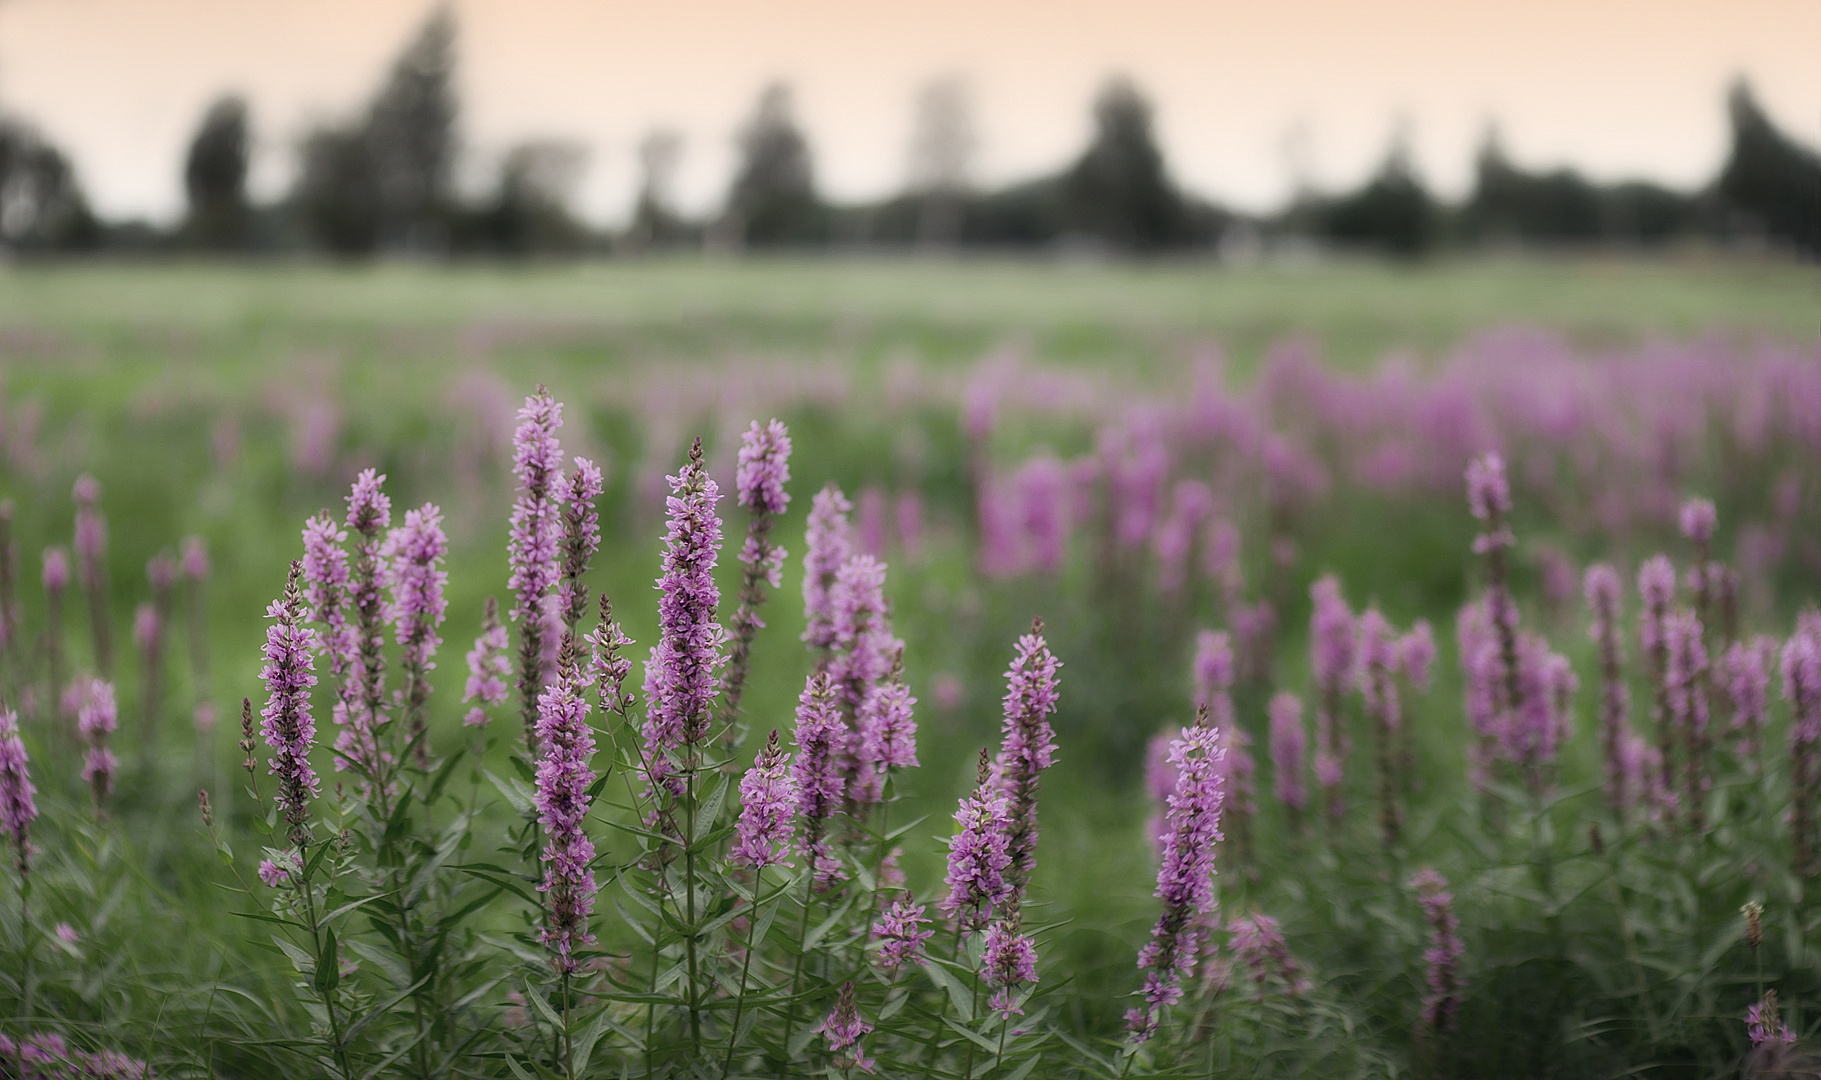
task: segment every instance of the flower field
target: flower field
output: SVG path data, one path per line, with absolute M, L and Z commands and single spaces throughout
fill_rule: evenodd
M 1416 268 L 684 263 L 523 270 L 117 267 L 0 270 L 0 1077 L 441 1077 L 1032 1076 L 1813 1077 L 1821 1074 L 1821 292 L 1801 267 L 1560 261 Z

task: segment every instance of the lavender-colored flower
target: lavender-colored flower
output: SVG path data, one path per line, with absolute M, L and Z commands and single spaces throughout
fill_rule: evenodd
M 1037 804 L 1041 773 L 1053 763 L 1055 734 L 1049 720 L 1058 706 L 1057 673 L 1061 665 L 1047 647 L 1040 619 L 1033 622 L 1032 632 L 1021 637 L 1013 660 L 1007 671 L 1001 746 L 998 761 L 1012 819 L 1006 847 L 1012 861 L 1010 877 L 1013 887 L 1011 906 L 1015 910 L 1033 868 L 1038 835 Z
M 1606 796 L 1609 809 L 1617 815 L 1641 793 L 1627 788 L 1625 766 L 1621 752 L 1628 735 L 1628 691 L 1622 676 L 1622 646 L 1619 627 L 1622 587 L 1618 572 L 1609 564 L 1597 563 L 1588 567 L 1583 578 L 1583 594 L 1594 618 L 1589 632 L 1599 651 L 1601 666 L 1601 739 L 1606 771 Z
M 773 729 L 765 747 L 740 782 L 741 811 L 736 824 L 735 841 L 729 852 L 730 861 L 759 870 L 771 865 L 790 865 L 792 818 L 798 808 L 800 799 L 797 779 L 790 773 L 790 756 L 782 750 L 777 730 Z
M 344 680 L 357 661 L 358 649 L 354 631 L 348 626 L 349 575 L 348 558 L 344 547 L 348 533 L 325 513 L 308 519 L 303 529 L 303 594 L 312 620 L 320 626 L 318 634 L 331 663 L 331 673 Z
M 1706 685 L 1709 661 L 1704 642 L 1704 628 L 1693 611 L 1681 610 L 1671 614 L 1665 623 L 1667 663 L 1665 677 L 1668 694 L 1668 720 L 1681 736 L 1684 753 L 1684 778 L 1683 801 L 1691 828 L 1700 829 L 1703 821 L 1702 806 L 1706 790 L 1712 785 L 1706 770 L 1707 747 L 1710 740 Z
M 448 574 L 439 567 L 448 550 L 439 507 L 427 503 L 420 509 L 407 511 L 403 526 L 389 533 L 380 554 L 387 562 L 386 578 L 391 591 L 389 616 L 400 651 L 400 665 L 407 681 L 403 700 L 410 720 L 409 735 L 420 765 L 428 765 L 429 757 L 425 739 L 424 706 L 431 688 L 426 676 L 435 667 L 434 654 L 442 642 L 436 631 L 446 617 L 444 590 Z
M 647 715 L 644 731 L 649 765 L 655 779 L 666 781 L 673 793 L 681 793 L 681 778 L 672 774 L 672 757 L 693 754 L 693 746 L 707 736 L 717 689 L 716 675 L 727 659 L 721 650 L 726 635 L 714 616 L 720 595 L 713 576 L 721 541 L 721 523 L 714 510 L 719 488 L 703 468 L 700 441 L 696 441 L 682 470 L 669 480 L 673 494 L 667 499 L 668 528 L 662 574 L 658 580 L 660 637 L 651 650 L 645 676 Z
M 469 673 L 464 689 L 463 703 L 472 703 L 462 722 L 467 726 L 484 727 L 491 720 L 486 708 L 505 702 L 508 692 L 507 678 L 511 675 L 511 664 L 507 654 L 509 643 L 507 632 L 499 618 L 496 600 L 490 596 L 485 600 L 481 631 L 465 658 Z
M 1009 1020 L 1012 1015 L 1023 1015 L 1024 1011 L 1017 1003 L 1018 987 L 1037 983 L 1035 948 L 1029 937 L 1021 932 L 1015 913 L 996 921 L 988 928 L 983 949 L 982 969 L 992 990 L 987 1007 L 1001 1013 L 1002 1020 Z
M 347 602 L 355 617 L 354 641 L 358 659 L 343 683 L 333 719 L 344 726 L 336 739 L 337 769 L 351 768 L 370 779 L 379 777 L 391 760 L 391 753 L 379 745 L 379 728 L 387 722 L 383 689 L 385 612 L 381 559 L 382 537 L 391 520 L 391 502 L 383 491 L 384 476 L 369 468 L 358 475 L 347 498 L 346 530 L 356 535 Z
M 257 875 L 264 884 L 273 889 L 290 886 L 293 880 L 292 869 L 286 865 L 281 865 L 272 859 L 268 858 L 260 861 L 257 870 Z
M 875 1072 L 875 1063 L 864 1055 L 860 1040 L 873 1030 L 873 1026 L 859 1014 L 853 982 L 843 983 L 833 1010 L 816 1032 L 824 1035 L 830 1052 L 835 1055 L 834 1068 L 846 1071 L 856 1068 L 869 1073 Z
M 555 434 L 562 424 L 562 406 L 540 385 L 536 394 L 526 399 L 514 437 L 513 472 L 518 481 L 518 495 L 512 513 L 508 538 L 509 586 L 516 597 L 509 619 L 519 624 L 518 689 L 528 741 L 535 738 L 539 693 L 544 682 L 546 635 L 545 610 L 550 591 L 557 580 L 559 549 L 562 539 L 560 445 Z
M 1315 769 L 1317 780 L 1323 788 L 1329 819 L 1337 819 L 1342 809 L 1338 790 L 1344 771 L 1344 763 L 1349 747 L 1342 707 L 1343 696 L 1354 666 L 1357 637 L 1355 619 L 1342 595 L 1339 579 L 1330 573 L 1311 584 L 1311 658 L 1316 700 L 1316 738 Z
M 54 546 L 45 548 L 42 554 L 42 584 L 47 593 L 60 594 L 68 587 L 70 576 L 69 554 L 61 547 Z
M 1734 642 L 1723 655 L 1721 667 L 1732 712 L 1729 733 L 1739 738 L 1737 752 L 1755 774 L 1761 767 L 1760 759 L 1771 672 L 1777 653 L 1777 644 L 1773 638 L 1760 636 L 1748 641 Z
M 913 712 L 916 701 L 898 674 L 874 686 L 862 703 L 857 716 L 853 755 L 857 766 L 856 783 L 850 786 L 850 798 L 860 805 L 874 804 L 882 800 L 884 781 L 892 770 L 917 767 L 916 737 L 917 727 Z
M 973 931 L 986 926 L 994 914 L 1010 897 L 1012 887 L 1005 876 L 1011 865 L 1008 843 L 1010 824 L 1009 801 L 988 776 L 987 754 L 982 750 L 979 782 L 973 792 L 961 799 L 955 816 L 956 831 L 949 839 L 947 884 L 949 890 L 939 907 L 962 931 Z
M 814 497 L 807 523 L 803 592 L 807 625 L 801 639 L 813 650 L 825 656 L 835 643 L 834 608 L 831 595 L 837 574 L 852 554 L 852 541 L 848 518 L 853 506 L 832 482 Z
M 181 544 L 180 560 L 183 575 L 193 581 L 203 581 L 209 576 L 211 568 L 206 538 L 193 535 L 184 538 Z
M 53 927 L 53 932 L 58 939 L 68 945 L 76 945 L 81 941 L 81 937 L 71 924 L 65 921 L 60 921 Z
M 1305 991 L 1307 986 L 1274 918 L 1255 912 L 1235 918 L 1228 925 L 1231 947 L 1238 961 L 1246 965 L 1255 985 L 1257 1000 L 1263 1001 L 1273 976 L 1281 981 L 1288 993 L 1295 995 Z
M 278 778 L 277 803 L 288 823 L 291 843 L 301 846 L 307 839 L 308 801 L 319 793 L 319 780 L 308 759 L 315 742 L 315 726 L 310 710 L 309 689 L 317 683 L 314 654 L 318 644 L 315 633 L 305 625 L 306 607 L 300 590 L 301 564 L 293 561 L 283 597 L 269 605 L 265 616 L 273 621 L 267 632 L 261 676 L 268 691 L 268 701 L 261 713 L 263 739 L 271 751 L 270 773 Z
M 587 589 L 581 580 L 600 544 L 599 518 L 594 502 L 604 489 L 604 479 L 601 469 L 589 459 L 577 456 L 573 460 L 573 469 L 563 486 L 563 549 L 562 577 L 558 587 L 559 606 L 566 629 L 573 630 L 587 612 Z
M 1194 690 L 1192 704 L 1198 710 L 1206 709 L 1211 723 L 1223 728 L 1233 723 L 1231 692 L 1234 681 L 1234 658 L 1229 636 L 1224 632 L 1203 630 L 1198 633 L 1192 667 Z
M 894 656 L 903 644 L 892 634 L 884 591 L 886 566 L 871 555 L 853 555 L 839 569 L 829 594 L 832 611 L 833 630 L 832 655 L 828 669 L 844 708 L 853 712 L 861 706 L 873 685 L 890 671 Z
M 1782 650 L 1783 697 L 1791 703 L 1790 754 L 1792 870 L 1799 879 L 1808 880 L 1817 870 L 1815 794 L 1821 783 L 1821 628 L 1817 628 L 1814 620 L 1804 618 Z
M 1302 720 L 1302 703 L 1294 694 L 1284 691 L 1274 695 L 1268 706 L 1270 722 L 1270 750 L 1274 765 L 1274 783 L 1276 797 L 1292 815 L 1300 815 L 1306 807 L 1305 771 L 1306 735 Z
M 1760 1001 L 1747 1009 L 1748 1036 L 1754 1048 L 1770 1043 L 1775 1046 L 1794 1046 L 1797 1037 L 1781 1019 L 1775 990 L 1768 990 Z
M 162 626 L 157 608 L 149 602 L 143 602 L 135 607 L 132 635 L 136 648 L 148 656 L 155 655 L 161 642 Z
M 1374 729 L 1378 750 L 1377 758 L 1378 796 L 1382 837 L 1386 844 L 1394 843 L 1402 826 L 1398 800 L 1396 736 L 1402 725 L 1396 673 L 1399 662 L 1399 639 L 1393 626 L 1376 608 L 1369 608 L 1358 620 L 1357 684 L 1363 700 L 1364 710 Z
M 1147 1041 L 1155 1031 L 1162 1011 L 1182 997 L 1181 980 L 1192 970 L 1202 942 L 1203 918 L 1214 906 L 1215 847 L 1221 839 L 1220 817 L 1224 799 L 1224 757 L 1219 730 L 1209 727 L 1186 728 L 1171 747 L 1169 760 L 1179 770 L 1176 789 L 1169 798 L 1162 858 L 1154 893 L 1164 908 L 1153 928 L 1152 939 L 1139 954 L 1138 968 L 1145 973 L 1142 1006 L 1126 1014 L 1127 1026 L 1135 1042 Z
M 772 419 L 763 427 L 755 420 L 743 437 L 737 460 L 736 480 L 737 500 L 740 506 L 754 513 L 765 513 L 775 516 L 784 514 L 791 499 L 784 486 L 790 479 L 789 462 L 792 446 L 786 427 L 782 422 Z
M 1412 626 L 1397 642 L 1397 666 L 1415 689 L 1425 692 L 1429 687 L 1433 665 L 1437 652 L 1433 629 L 1427 620 L 1418 618 Z
M 1682 535 L 1703 548 L 1710 544 L 1717 524 L 1717 513 L 1714 505 L 1710 500 L 1699 498 L 1690 498 L 1681 505 L 1678 516 L 1679 527 Z
M 32 848 L 29 838 L 30 828 L 38 813 L 34 798 L 36 790 L 30 776 L 28 755 L 22 741 L 16 711 L 0 706 L 0 826 L 12 843 L 16 868 L 22 876 L 28 873 Z
M 600 619 L 588 635 L 591 647 L 590 678 L 600 695 L 603 710 L 625 717 L 633 704 L 633 695 L 624 687 L 633 663 L 624 653 L 625 647 L 634 643 L 614 619 L 609 598 L 604 595 L 600 599 Z
M 81 778 L 91 786 L 94 801 L 98 805 L 106 801 L 112 789 L 113 779 L 118 771 L 117 759 L 108 745 L 108 738 L 117 729 L 118 711 L 114 685 L 98 678 L 88 677 L 82 679 L 76 710 L 79 732 L 87 746 Z
M 812 674 L 799 698 L 794 736 L 796 752 L 791 771 L 797 787 L 798 813 L 803 832 L 798 848 L 810 859 L 819 886 L 826 888 L 842 874 L 839 859 L 831 853 L 827 840 L 827 823 L 841 805 L 846 785 L 840 769 L 850 736 L 836 704 L 834 687 L 826 674 Z
M 1499 454 L 1489 452 L 1471 461 L 1466 470 L 1467 495 L 1470 511 L 1475 518 L 1483 522 L 1492 523 L 1509 514 L 1512 504 L 1503 461 Z
M 738 558 L 744 567 L 739 603 L 732 621 L 730 660 L 723 676 L 721 712 L 731 735 L 746 681 L 752 643 L 765 624 L 758 611 L 767 599 L 766 587 L 779 588 L 785 549 L 770 539 L 777 518 L 787 509 L 790 498 L 783 485 L 789 480 L 790 441 L 785 425 L 774 419 L 763 428 L 755 421 L 742 439 L 736 475 L 737 502 L 750 513 L 747 533 Z
M 1423 956 L 1428 970 L 1429 992 L 1424 1001 L 1422 1024 L 1424 1032 L 1431 1035 L 1451 1030 L 1459 1007 L 1460 976 L 1459 971 L 1463 948 L 1459 935 L 1459 923 L 1453 909 L 1447 881 L 1433 869 L 1424 868 L 1411 880 L 1411 887 L 1418 892 L 1425 919 L 1430 928 L 1430 945 Z
M 540 856 L 547 868 L 540 889 L 548 895 L 547 919 L 539 940 L 551 950 L 551 967 L 560 974 L 571 975 L 580 967 L 573 953 L 595 942 L 587 927 L 597 888 L 591 865 L 596 851 L 583 826 L 591 801 L 588 791 L 596 776 L 590 765 L 596 748 L 573 642 L 567 639 L 555 681 L 540 694 L 537 732 L 539 755 L 536 771 L 535 805 L 549 841 Z
M 926 964 L 925 943 L 935 931 L 923 928 L 931 922 L 925 916 L 925 907 L 907 895 L 896 900 L 891 908 L 882 915 L 873 929 L 872 937 L 881 943 L 876 960 L 887 974 L 887 978 L 893 978 L 905 963 Z

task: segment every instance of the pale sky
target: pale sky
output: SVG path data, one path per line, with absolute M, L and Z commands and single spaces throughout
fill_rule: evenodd
M 971 83 L 981 146 L 976 175 L 987 184 L 1053 171 L 1077 153 L 1088 134 L 1088 102 L 1109 73 L 1128 72 L 1152 97 L 1169 166 L 1184 187 L 1244 209 L 1269 209 L 1288 191 L 1298 144 L 1319 186 L 1351 185 L 1377 164 L 1395 127 L 1406 125 L 1423 175 L 1444 194 L 1461 194 L 1487 121 L 1498 120 L 1509 155 L 1532 168 L 1572 164 L 1598 178 L 1642 177 L 1684 186 L 1709 180 L 1725 152 L 1724 90 L 1736 74 L 1749 76 L 1768 111 L 1785 130 L 1821 146 L 1821 0 L 1264 0 L 456 0 L 463 134 L 470 176 L 486 176 L 507 146 L 531 136 L 575 140 L 590 155 L 577 202 L 592 221 L 622 221 L 631 206 L 638 139 L 659 124 L 685 136 L 680 195 L 691 211 L 718 204 L 733 166 L 732 135 L 770 78 L 792 82 L 823 192 L 840 200 L 880 196 L 903 184 L 915 89 L 930 78 L 958 72 Z M 216 94 L 233 89 L 249 97 L 257 141 L 255 188 L 269 196 L 289 184 L 296 142 L 314 121 L 354 115 L 430 8 L 428 0 L 0 0 L 0 110 L 29 117 L 72 155 L 91 200 L 103 214 L 169 220 L 181 210 L 181 158 L 203 110 Z

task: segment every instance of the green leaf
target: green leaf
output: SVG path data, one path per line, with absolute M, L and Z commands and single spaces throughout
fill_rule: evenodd
M 946 992 L 951 1004 L 964 1021 L 971 1023 L 973 1019 L 972 994 L 946 968 L 940 961 L 933 960 L 924 966 L 924 970 L 936 986 Z
M 724 780 L 715 785 L 713 789 L 698 805 L 694 820 L 694 835 L 690 838 L 692 843 L 701 840 L 705 833 L 713 831 L 731 784 Z
M 339 983 L 339 948 L 333 927 L 327 927 L 325 931 L 324 941 L 321 952 L 317 960 L 314 976 L 314 986 L 319 995 L 326 997 L 335 990 Z
M 556 1031 L 559 1035 L 566 1032 L 567 1028 L 563 1020 L 549 1003 L 544 994 L 540 991 L 527 987 L 523 996 Z
M 531 788 L 522 781 L 501 777 L 489 770 L 483 770 L 484 774 L 507 801 L 523 817 L 534 817 L 535 811 Z M 515 755 L 514 762 L 518 760 Z
M 950 1018 L 944 1017 L 945 1024 L 951 1029 L 967 1038 L 981 1047 L 988 1053 L 996 1056 L 999 1048 L 997 1042 Z
M 274 936 L 273 940 L 279 948 L 292 961 L 295 968 L 300 974 L 309 975 L 313 974 L 316 966 L 316 959 L 312 955 L 281 937 Z
M 343 1036 L 344 1045 L 351 1043 L 361 1031 L 375 1019 L 384 1014 L 420 988 L 431 978 L 427 977 L 405 988 L 372 1009 L 349 1025 Z
M 604 1007 L 598 1010 L 589 1026 L 573 1046 L 570 1070 L 575 1075 L 585 1075 L 596 1044 L 603 1034 L 607 1025 L 609 1010 Z
M 538 1078 L 527 1072 L 518 1062 L 514 1056 L 509 1053 L 504 1057 L 510 1070 L 518 1080 L 538 1080 Z

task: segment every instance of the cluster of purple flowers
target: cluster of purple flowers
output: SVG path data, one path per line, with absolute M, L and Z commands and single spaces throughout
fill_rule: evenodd
M 797 793 L 797 814 L 803 831 L 797 847 L 809 860 L 819 887 L 827 888 L 842 875 L 841 863 L 828 844 L 829 821 L 841 807 L 846 788 L 841 765 L 849 734 L 838 708 L 835 689 L 827 674 L 811 675 L 798 699 L 794 737 L 797 750 L 791 767 Z
M 508 538 L 509 586 L 516 597 L 509 618 L 519 624 L 521 645 L 518 666 L 518 687 L 528 742 L 535 739 L 538 695 L 544 681 L 550 617 L 551 591 L 557 580 L 559 549 L 562 539 L 562 514 L 560 484 L 561 448 L 555 433 L 562 426 L 562 406 L 541 385 L 535 395 L 526 399 L 513 440 L 513 472 L 518 481 L 519 494 L 512 511 Z
M 790 756 L 783 751 L 777 730 L 773 729 L 764 748 L 740 781 L 741 812 L 736 824 L 735 841 L 729 852 L 732 861 L 759 871 L 770 865 L 789 865 L 792 822 L 799 805 L 798 779 L 790 772 Z
M 1339 798 L 1339 787 L 1344 774 L 1344 762 L 1349 748 L 1342 704 L 1348 681 L 1353 675 L 1357 637 L 1355 618 L 1342 595 L 1339 579 L 1327 574 L 1314 582 L 1310 589 L 1312 608 L 1310 631 L 1312 673 L 1314 682 L 1316 748 L 1314 765 L 1316 778 L 1324 793 L 1326 811 L 1330 820 L 1337 820 L 1344 807 Z
M 81 777 L 91 788 L 94 801 L 98 806 L 108 800 L 118 768 L 117 758 L 109 745 L 109 736 L 117 729 L 118 709 L 114 687 L 110 682 L 90 677 L 83 680 L 77 714 L 79 732 L 87 745 Z
M 1815 791 L 1821 786 L 1821 617 L 1810 611 L 1799 619 L 1796 630 L 1785 645 L 1782 654 L 1783 696 L 1791 703 L 1792 719 L 1790 728 L 1792 869 L 1800 879 L 1811 879 L 1821 867 L 1817 851 Z
M 464 689 L 463 702 L 472 703 L 463 720 L 465 726 L 484 727 L 491 721 L 487 708 L 504 702 L 508 694 L 507 680 L 511 673 L 511 664 L 508 657 L 509 641 L 506 629 L 499 619 L 496 601 L 490 596 L 484 606 L 482 628 L 472 648 L 465 656 L 469 674 Z
M 0 1032 L 0 1059 L 10 1067 L 16 1063 L 26 1070 L 17 1080 L 63 1080 L 80 1077 L 84 1080 L 151 1080 L 154 1074 L 148 1063 L 113 1050 L 86 1051 L 70 1046 L 63 1036 L 55 1033 L 29 1034 L 18 1040 Z
M 1459 1005 L 1460 969 L 1463 948 L 1459 935 L 1459 921 L 1453 909 L 1447 881 L 1433 869 L 1425 868 L 1417 873 L 1409 885 L 1417 891 L 1424 917 L 1430 928 L 1430 943 L 1424 955 L 1428 971 L 1429 992 L 1423 1005 L 1423 1027 L 1429 1033 L 1445 1032 L 1452 1029 Z
M 1127 1026 L 1135 1042 L 1147 1041 L 1156 1030 L 1160 1013 L 1182 997 L 1181 980 L 1192 971 L 1201 949 L 1204 916 L 1213 909 L 1216 846 L 1221 838 L 1220 817 L 1225 796 L 1223 757 L 1219 730 L 1209 727 L 1186 728 L 1170 748 L 1169 760 L 1177 769 L 1176 789 L 1169 797 L 1162 857 L 1154 893 L 1164 908 L 1153 928 L 1151 940 L 1140 954 L 1137 966 L 1146 973 L 1142 989 L 1143 1005 L 1127 1013 Z
M 973 792 L 962 798 L 955 816 L 957 830 L 949 839 L 947 893 L 940 906 L 943 913 L 965 932 L 985 927 L 1011 896 L 1012 887 L 1006 876 L 1012 862 L 1008 849 L 1010 825 L 1010 805 L 1007 797 L 988 773 L 986 753 L 983 749 L 979 780 Z
M 825 660 L 836 643 L 835 612 L 832 594 L 837 574 L 854 552 L 848 518 L 853 506 L 832 482 L 814 496 L 808 518 L 805 545 L 803 593 L 807 624 L 801 639 Z
M 604 478 L 601 469 L 591 460 L 578 456 L 573 459 L 573 468 L 562 488 L 563 518 L 562 573 L 557 592 L 557 608 L 566 627 L 572 631 L 586 614 L 588 592 L 581 580 L 600 544 L 599 518 L 594 502 L 604 489 Z
M 1300 816 L 1306 806 L 1307 795 L 1304 781 L 1307 737 L 1302 720 L 1302 702 L 1292 692 L 1280 691 L 1273 696 L 1267 708 L 1270 721 L 1270 750 L 1273 763 L 1276 799 L 1295 815 Z
M 1281 982 L 1287 992 L 1294 995 L 1306 992 L 1308 986 L 1283 937 L 1277 920 L 1259 911 L 1235 918 L 1228 924 L 1229 944 L 1237 960 L 1245 965 L 1250 973 L 1258 1000 L 1263 1000 L 1273 978 Z
M 583 826 L 591 801 L 588 791 L 596 776 L 590 765 L 595 751 L 595 735 L 588 720 L 589 706 L 583 692 L 585 687 L 572 638 L 566 641 L 555 681 L 540 694 L 537 733 L 539 752 L 535 781 L 535 804 L 548 840 L 541 856 L 547 870 L 540 888 L 547 895 L 547 921 L 539 940 L 551 950 L 551 964 L 559 974 L 573 974 L 578 968 L 575 951 L 594 943 L 587 926 L 597 888 L 591 865 L 596 851 Z
M 305 625 L 306 611 L 300 588 L 301 563 L 293 563 L 283 598 L 268 605 L 266 617 L 274 622 L 267 630 L 261 677 L 267 687 L 268 701 L 261 713 L 263 738 L 271 752 L 270 773 L 278 778 L 277 803 L 288 824 L 291 843 L 300 846 L 307 842 L 308 802 L 318 794 L 319 780 L 308 758 L 315 742 L 315 723 L 310 711 L 309 692 L 318 680 L 314 672 L 317 639 L 314 631 Z
M 846 1071 L 857 1068 L 868 1073 L 875 1072 L 875 1063 L 865 1055 L 859 1041 L 874 1027 L 859 1014 L 854 984 L 850 981 L 843 984 L 834 1008 L 816 1032 L 824 1035 L 830 1052 L 835 1055 L 834 1068 Z
M 736 472 L 736 502 L 751 514 L 747 534 L 738 557 L 744 568 L 740 602 L 733 620 L 731 657 L 723 677 L 722 698 L 723 719 L 730 722 L 735 719 L 744 688 L 751 646 L 758 630 L 766 625 L 758 612 L 766 597 L 765 587 L 779 588 L 785 549 L 770 539 L 777 518 L 787 510 L 791 498 L 783 486 L 788 482 L 791 443 L 786 427 L 775 418 L 762 428 L 755 420 L 742 439 Z
M 28 872 L 31 854 L 30 829 L 38 813 L 34 798 L 36 790 L 30 776 L 28 755 L 22 741 L 16 711 L 0 706 L 0 826 L 13 846 L 15 867 L 22 876 Z
M 925 917 L 925 907 L 906 895 L 896 900 L 891 908 L 882 914 L 873 931 L 873 938 L 880 943 L 876 961 L 886 972 L 888 978 L 893 977 L 902 966 L 908 963 L 926 964 L 925 943 L 935 932 L 931 929 L 924 929 L 931 921 Z

